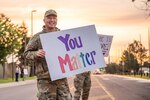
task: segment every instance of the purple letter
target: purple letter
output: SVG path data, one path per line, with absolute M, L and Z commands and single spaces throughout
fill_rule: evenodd
M 65 38 L 61 36 L 58 37 L 58 39 L 62 41 L 65 45 L 67 51 L 71 50 L 69 48 L 68 43 L 67 43 L 70 35 L 68 34 L 66 34 Z

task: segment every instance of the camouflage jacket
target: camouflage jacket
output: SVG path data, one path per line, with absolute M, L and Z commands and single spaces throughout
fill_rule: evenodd
M 44 29 L 40 32 L 34 35 L 30 40 L 26 47 L 25 52 L 24 50 L 24 55 L 27 60 L 29 60 L 29 62 L 34 62 L 35 64 L 35 74 L 36 72 L 37 79 L 50 79 L 50 77 L 47 65 L 45 58 L 41 58 L 37 56 L 36 55 L 37 51 L 40 49 L 42 49 L 41 41 L 40 40 L 40 36 L 38 35 L 45 33 L 47 33 L 46 29 L 42 28 Z M 56 27 L 56 31 L 59 31 L 58 27 L 57 29 Z

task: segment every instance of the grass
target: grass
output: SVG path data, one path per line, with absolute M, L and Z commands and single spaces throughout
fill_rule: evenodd
M 15 82 L 15 77 L 14 79 L 10 78 L 6 78 L 8 79 L 0 79 L 0 84 L 5 83 Z M 31 80 L 36 79 L 36 76 L 31 77 L 25 76 L 24 80 Z M 17 80 L 22 81 L 23 81 L 23 78 L 20 78 Z
M 123 75 L 125 76 L 137 78 L 148 79 L 150 79 L 150 77 L 148 76 L 144 76 L 144 74 L 141 78 L 141 75 L 134 75 L 136 76 L 132 75 Z

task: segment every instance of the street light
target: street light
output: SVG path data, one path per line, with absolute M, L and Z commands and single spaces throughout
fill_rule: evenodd
M 36 10 L 32 10 L 31 13 L 31 36 L 33 36 L 33 13 L 37 11 Z

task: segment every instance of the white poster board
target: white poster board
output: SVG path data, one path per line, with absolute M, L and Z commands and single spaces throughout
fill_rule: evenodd
M 101 48 L 102 52 L 104 56 L 104 57 L 108 57 L 110 49 L 112 42 L 113 36 L 109 35 L 106 35 L 98 34 Z
M 27 69 L 23 69 L 24 73 L 24 75 L 28 75 L 28 70 Z
M 87 26 L 76 28 L 65 30 L 54 32 L 43 34 L 40 35 L 40 37 L 43 49 L 45 50 L 46 54 L 45 56 L 49 70 L 51 79 L 54 80 L 60 79 L 63 78 L 68 77 L 81 73 L 88 71 L 90 71 L 101 67 L 105 67 L 106 66 L 103 55 L 102 54 L 101 48 L 99 44 L 99 39 L 94 25 L 91 25 Z

